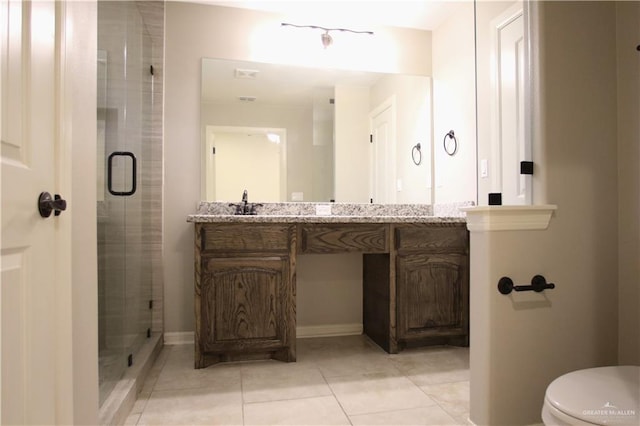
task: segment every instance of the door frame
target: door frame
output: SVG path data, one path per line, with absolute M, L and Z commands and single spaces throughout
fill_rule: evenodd
M 57 363 L 58 387 L 58 399 L 63 406 L 59 416 L 59 423 L 87 424 L 98 424 L 98 384 L 97 238 L 96 201 L 97 193 L 95 179 L 86 179 L 87 175 L 97 177 L 97 0 L 85 0 L 81 2 L 56 0 L 56 6 L 59 11 L 56 25 L 59 35 L 61 55 L 57 79 L 60 96 L 58 108 L 59 131 L 62 150 L 58 157 L 61 171 L 58 184 L 67 197 L 69 208 L 59 225 L 64 228 L 62 246 L 70 255 L 66 264 L 60 266 L 59 287 L 62 291 L 57 300 L 60 346 Z

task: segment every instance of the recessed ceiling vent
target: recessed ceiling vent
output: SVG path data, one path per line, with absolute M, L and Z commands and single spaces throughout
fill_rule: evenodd
M 253 102 L 257 99 L 256 96 L 239 96 L 238 99 L 243 102 Z
M 236 79 L 256 79 L 260 71 L 259 70 L 247 69 L 236 68 L 234 74 Z

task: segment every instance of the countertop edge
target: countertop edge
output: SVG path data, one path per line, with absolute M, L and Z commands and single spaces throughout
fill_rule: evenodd
M 330 216 L 292 215 L 260 215 L 256 216 L 246 215 L 189 215 L 186 222 L 193 223 L 466 223 L 466 217 L 421 216 L 342 216 L 334 215 Z

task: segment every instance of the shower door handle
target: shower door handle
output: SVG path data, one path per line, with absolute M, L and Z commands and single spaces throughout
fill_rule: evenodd
M 110 154 L 108 158 L 107 175 L 107 187 L 110 194 L 116 196 L 129 196 L 133 195 L 136 191 L 137 185 L 137 160 L 134 154 L 130 152 L 122 151 L 117 151 Z M 114 157 L 130 157 L 132 161 L 132 172 L 131 189 L 128 191 L 117 191 L 113 190 L 112 174 L 113 162 Z

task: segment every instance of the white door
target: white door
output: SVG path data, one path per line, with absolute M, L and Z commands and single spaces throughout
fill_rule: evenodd
M 494 49 L 497 53 L 494 57 L 496 61 L 494 65 L 496 71 L 496 87 L 494 92 L 497 99 L 494 111 L 494 139 L 497 143 L 494 161 L 500 166 L 495 174 L 496 181 L 494 185 L 497 191 L 502 193 L 502 202 L 506 205 L 520 205 L 529 203 L 531 198 L 531 181 L 529 175 L 520 175 L 520 162 L 530 159 L 525 134 L 525 65 L 524 23 L 521 5 L 514 10 L 510 10 L 495 26 L 496 35 Z
M 68 226 L 61 226 L 65 213 L 45 219 L 38 213 L 37 200 L 42 190 L 57 194 L 68 172 L 58 167 L 67 147 L 61 145 L 59 118 L 58 114 L 62 105 L 59 100 L 59 66 L 62 55 L 58 41 L 62 40 L 62 34 L 55 17 L 61 10 L 61 4 L 51 1 L 2 0 L 0 8 L 2 53 L 1 116 L 1 209 L 0 356 L 0 419 L 2 424 L 56 424 L 61 416 L 61 408 L 71 396 L 63 391 L 69 387 L 60 383 L 70 378 L 60 372 L 60 346 L 70 332 L 60 324 L 56 304 L 60 299 L 61 265 L 68 265 L 70 256 Z
M 396 199 L 395 178 L 395 106 L 392 100 L 383 104 L 371 114 L 371 143 L 372 147 L 371 162 L 371 197 L 374 203 L 394 203 Z

